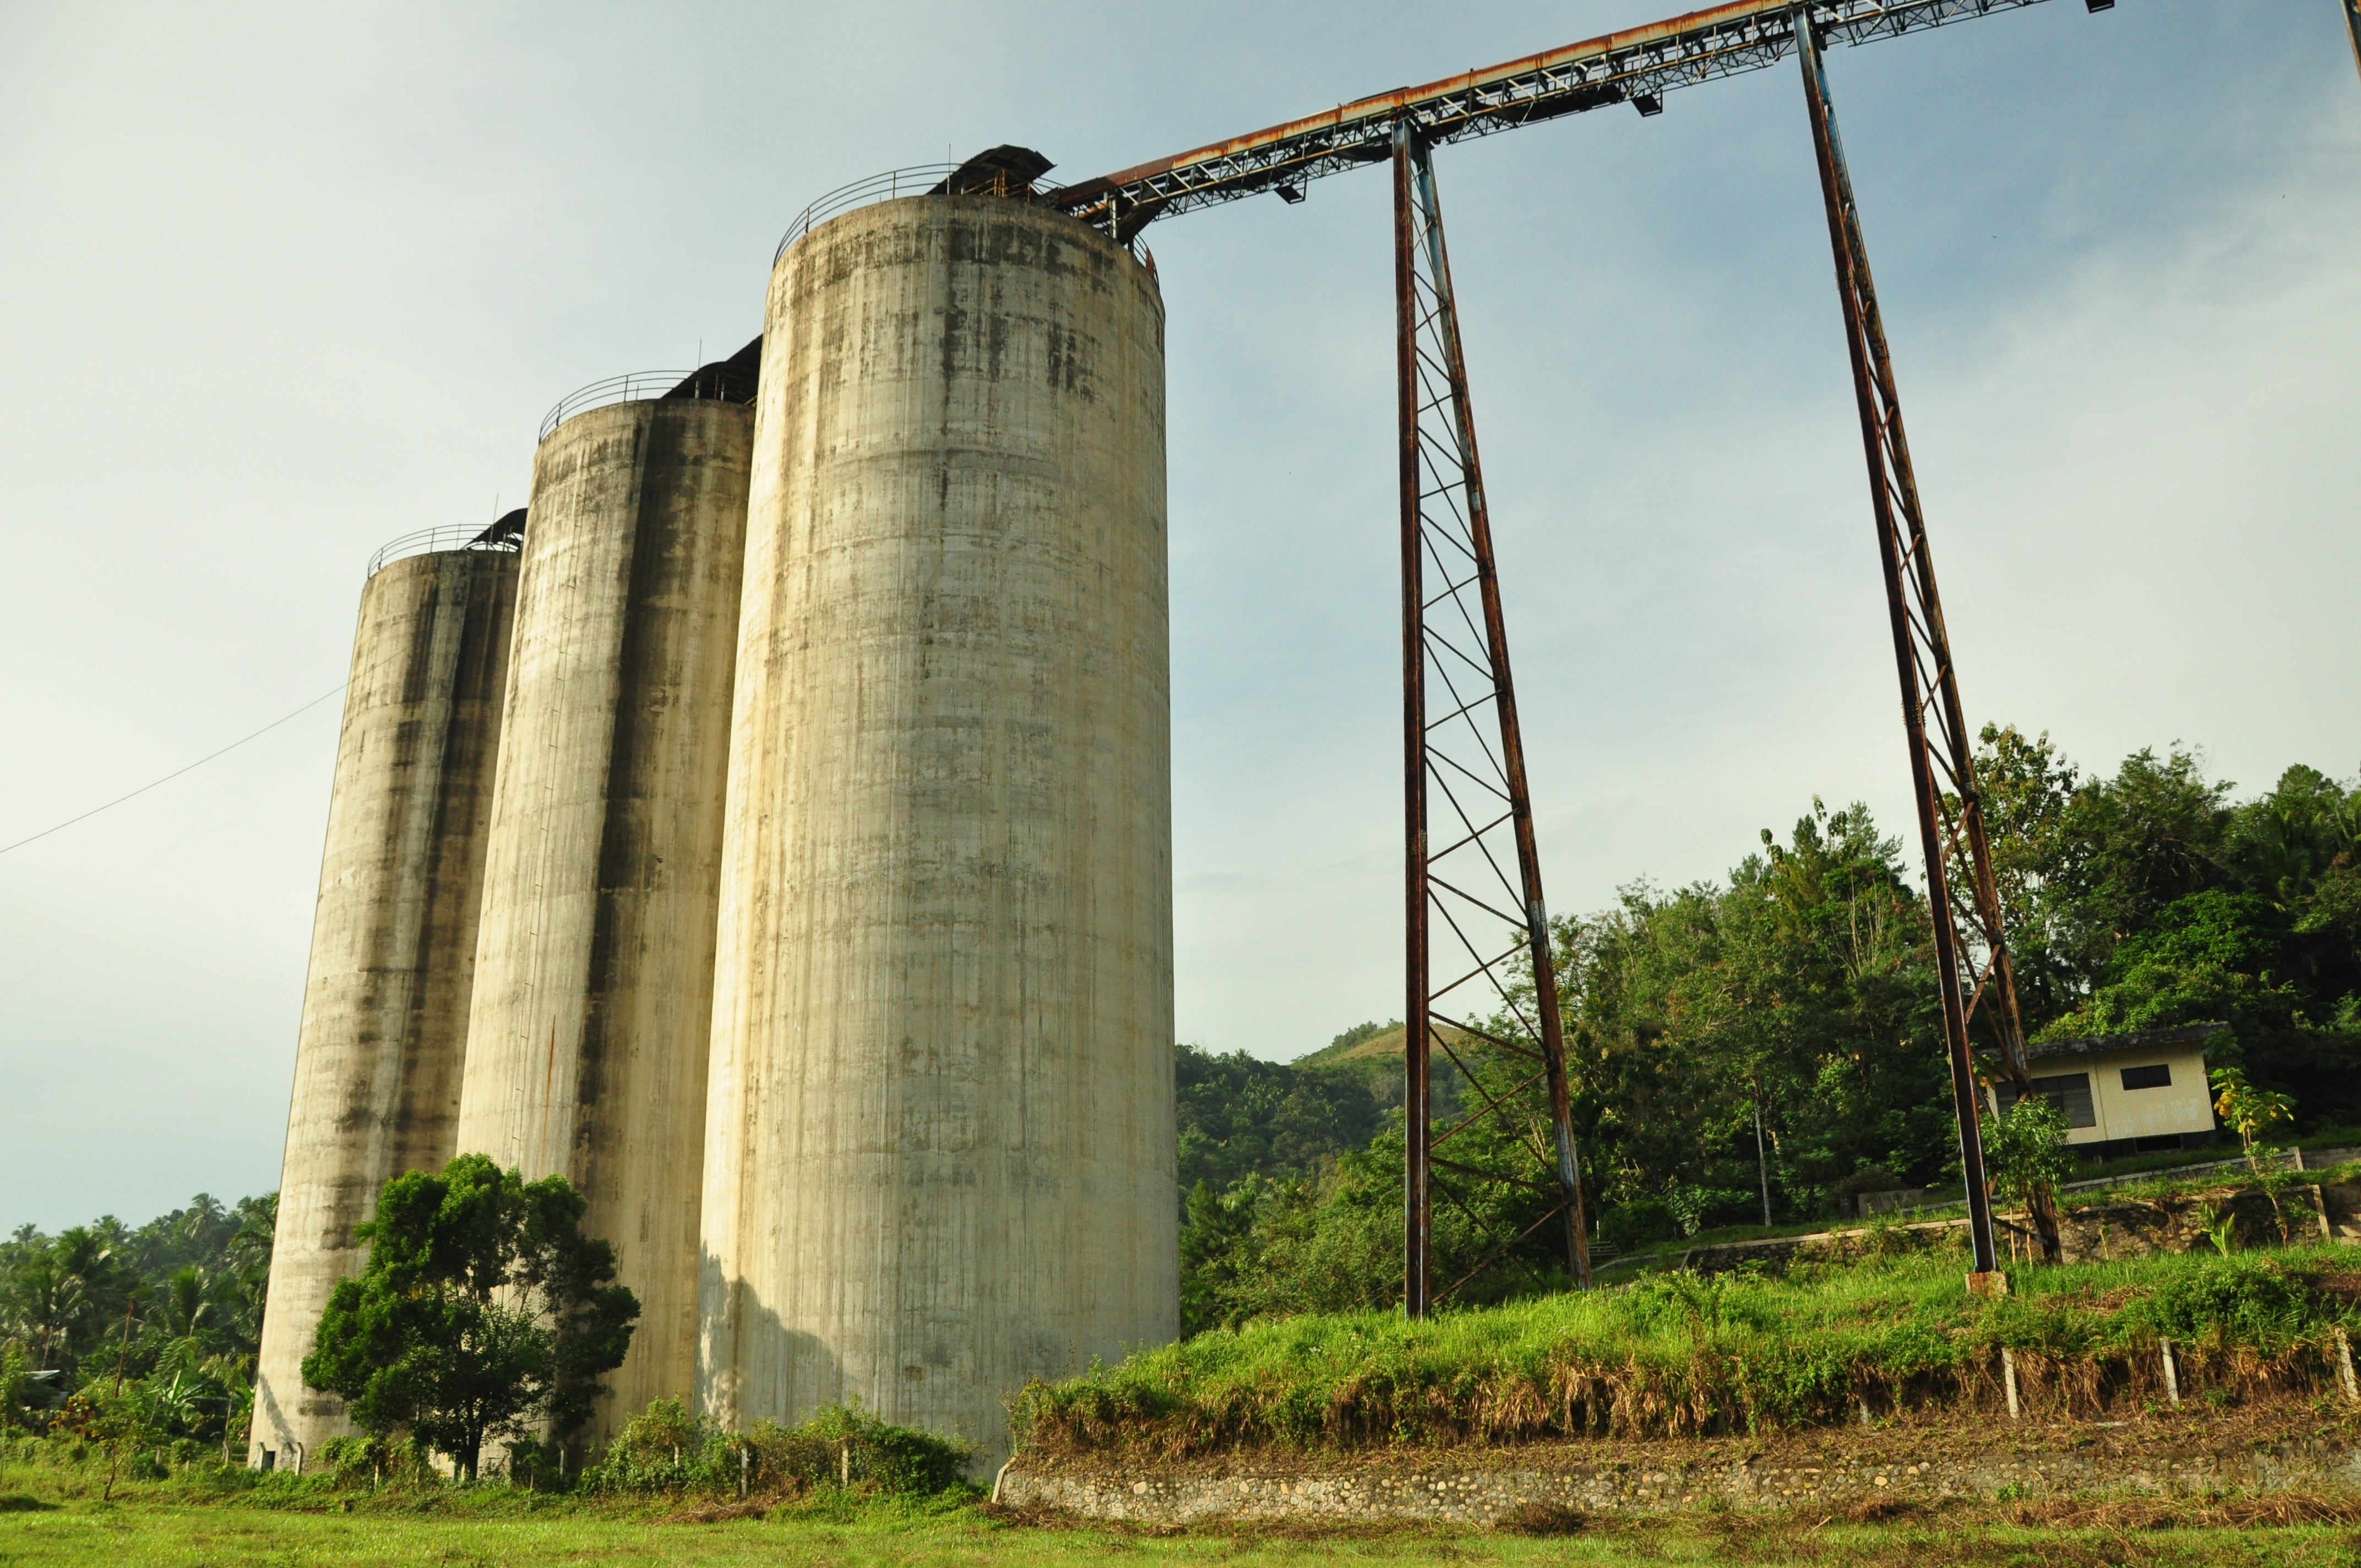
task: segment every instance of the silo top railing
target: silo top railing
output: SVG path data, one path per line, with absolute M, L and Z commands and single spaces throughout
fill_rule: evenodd
M 911 166 L 870 176 L 824 193 L 797 214 L 774 251 L 774 266 L 785 251 L 812 227 L 851 208 L 902 197 L 928 194 L 967 166 L 950 162 Z M 1030 197 L 1037 199 L 1052 194 L 1064 187 L 1038 178 L 1030 183 Z M 1005 188 L 987 192 L 980 191 L 970 193 L 1008 194 Z
M 366 576 L 371 576 L 390 562 L 420 554 L 463 550 L 475 550 L 513 554 L 521 551 L 521 535 L 489 543 L 481 537 L 486 530 L 461 525 L 434 528 L 402 535 L 380 547 L 368 560 Z
M 568 394 L 547 412 L 539 429 L 536 442 L 545 440 L 559 424 L 579 413 L 617 402 L 661 398 L 695 373 L 687 370 L 652 370 L 626 373 L 589 384 Z

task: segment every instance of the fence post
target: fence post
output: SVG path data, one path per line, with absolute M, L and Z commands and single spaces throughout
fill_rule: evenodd
M 2022 1409 L 2020 1388 L 2012 1350 L 2004 1344 L 2001 1352 L 2007 1408 L 2012 1421 L 2020 1420 Z
M 2177 1407 L 2182 1402 L 2176 1361 L 2169 1339 L 2159 1339 L 2160 1361 L 2169 1403 Z

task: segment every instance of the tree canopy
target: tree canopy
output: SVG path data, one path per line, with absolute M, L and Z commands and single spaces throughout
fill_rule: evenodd
M 68 1411 L 78 1390 L 122 1378 L 146 1415 L 146 1428 L 162 1438 L 225 1439 L 247 1420 L 271 1251 L 276 1196 L 246 1199 L 231 1208 L 202 1193 L 187 1205 L 135 1228 L 109 1216 L 49 1235 L 27 1224 L 0 1245 L 0 1426 L 41 1425 Z
M 410 1172 L 385 1184 L 375 1219 L 355 1229 L 370 1248 L 367 1266 L 333 1290 L 302 1370 L 306 1384 L 340 1396 L 355 1423 L 374 1435 L 401 1431 L 450 1459 L 462 1475 L 475 1475 L 487 1440 L 524 1436 L 540 1422 L 561 1442 L 593 1415 L 602 1376 L 623 1360 L 640 1308 L 631 1290 L 616 1284 L 613 1248 L 581 1233 L 585 1200 L 560 1176 L 530 1182 L 481 1155 L 462 1155 L 439 1174 Z

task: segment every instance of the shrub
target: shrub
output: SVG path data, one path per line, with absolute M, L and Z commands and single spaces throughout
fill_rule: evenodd
M 439 1479 L 432 1468 L 428 1451 L 418 1442 L 390 1437 L 367 1434 L 334 1437 L 324 1441 L 311 1457 L 317 1467 L 339 1486 Z
M 795 1427 L 760 1420 L 743 1433 L 730 1432 L 675 1400 L 657 1400 L 626 1424 L 598 1465 L 585 1474 L 585 1485 L 598 1491 L 735 1497 L 742 1485 L 750 1496 L 797 1492 L 818 1486 L 851 1486 L 899 1496 L 928 1496 L 959 1487 L 970 1450 L 964 1443 L 881 1420 L 853 1406 L 828 1406 Z
M 1602 1215 L 1596 1229 L 1601 1240 L 1625 1250 L 1651 1243 L 1673 1239 L 1682 1234 L 1680 1223 L 1662 1199 L 1640 1198 L 1611 1208 Z

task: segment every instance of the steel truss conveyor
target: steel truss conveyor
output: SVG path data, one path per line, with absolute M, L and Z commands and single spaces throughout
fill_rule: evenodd
M 1796 52 L 1795 0 L 1736 1 L 1432 82 L 1357 100 L 1332 110 L 1066 187 L 1049 198 L 1051 203 L 1128 242 L 1148 222 L 1268 191 L 1297 202 L 1309 180 L 1392 159 L 1398 126 L 1406 126 L 1429 148 L 1627 102 L 1653 115 L 1671 90 L 1766 68 Z M 1809 9 L 1821 44 L 1861 44 L 2038 4 L 2042 0 L 1818 0 Z M 2110 8 L 2114 0 L 2084 0 L 2091 10 Z

